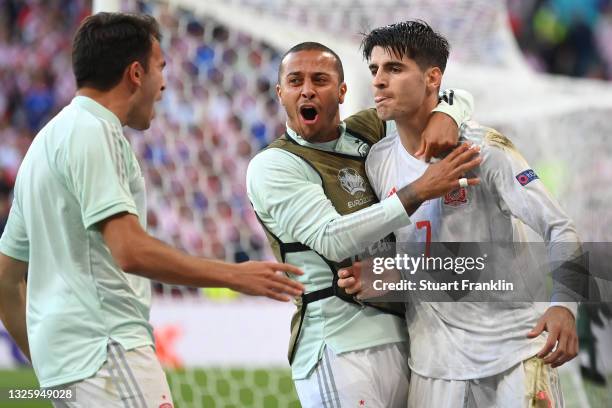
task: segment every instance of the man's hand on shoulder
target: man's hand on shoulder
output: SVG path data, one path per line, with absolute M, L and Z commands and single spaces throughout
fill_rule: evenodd
M 429 120 L 425 129 L 422 134 L 421 145 L 415 155 L 416 156 L 423 159 L 428 163 L 432 157 L 438 157 L 454 148 L 458 143 L 459 138 L 457 122 L 450 116 L 441 112 L 433 112 Z

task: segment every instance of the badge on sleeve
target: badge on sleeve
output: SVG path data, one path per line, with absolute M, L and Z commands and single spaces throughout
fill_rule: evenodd
M 529 183 L 534 180 L 539 178 L 535 172 L 531 169 L 528 169 L 516 175 L 516 177 L 517 181 L 523 186 L 527 185 Z

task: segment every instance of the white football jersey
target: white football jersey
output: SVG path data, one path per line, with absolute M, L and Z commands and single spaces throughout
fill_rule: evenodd
M 579 242 L 574 225 L 552 197 L 519 153 L 502 137 L 490 137 L 497 132 L 469 121 L 460 128 L 460 138 L 481 146 L 482 164 L 466 177 L 480 177 L 481 184 L 458 189 L 443 197 L 425 202 L 411 216 L 412 224 L 395 232 L 397 243 L 424 242 L 429 238 L 430 242 L 478 242 L 487 243 L 524 241 L 521 220 L 542 236 L 549 246 L 556 242 Z M 410 368 L 422 376 L 458 380 L 481 378 L 497 374 L 536 354 L 544 344 L 545 336 L 527 340 L 526 334 L 534 327 L 549 303 L 520 302 L 419 302 L 408 305 L 406 315 L 410 340 Z M 424 173 L 429 165 L 411 156 L 405 149 L 393 126 L 388 126 L 392 133 L 373 146 L 366 161 L 366 170 L 374 190 L 381 200 L 417 179 Z M 503 273 L 514 273 L 533 267 L 528 261 L 509 253 L 511 267 L 504 264 Z

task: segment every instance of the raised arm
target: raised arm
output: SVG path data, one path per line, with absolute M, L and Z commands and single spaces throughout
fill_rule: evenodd
M 332 261 L 340 261 L 361 252 L 366 246 L 382 238 L 401 227 L 410 224 L 409 216 L 426 200 L 443 195 L 458 187 L 458 180 L 462 174 L 477 166 L 480 161 L 479 157 L 474 158 L 476 151 L 470 150 L 468 145 L 464 143 L 443 160 L 429 167 L 423 176 L 387 199 L 362 210 L 343 216 L 337 212 L 323 190 L 320 179 L 316 172 L 303 163 L 298 157 L 279 149 L 270 149 L 259 154 L 251 161 L 247 174 L 247 190 L 256 212 L 269 229 L 274 233 L 282 232 L 291 240 L 303 243 Z M 478 184 L 478 179 L 469 179 L 470 184 Z
M 432 112 L 427 126 L 423 132 L 422 142 L 419 150 L 414 154 L 418 157 L 422 157 L 428 163 L 432 157 L 438 157 L 442 154 L 450 150 L 458 144 L 458 128 L 462 123 L 471 118 L 474 104 L 472 95 L 466 91 L 457 89 L 457 90 L 449 89 L 441 92 L 438 105 Z

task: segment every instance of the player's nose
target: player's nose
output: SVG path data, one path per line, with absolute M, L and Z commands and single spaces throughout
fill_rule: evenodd
M 315 95 L 316 94 L 311 82 L 309 81 L 304 81 L 304 82 L 301 89 L 301 96 L 307 99 L 312 99 Z

